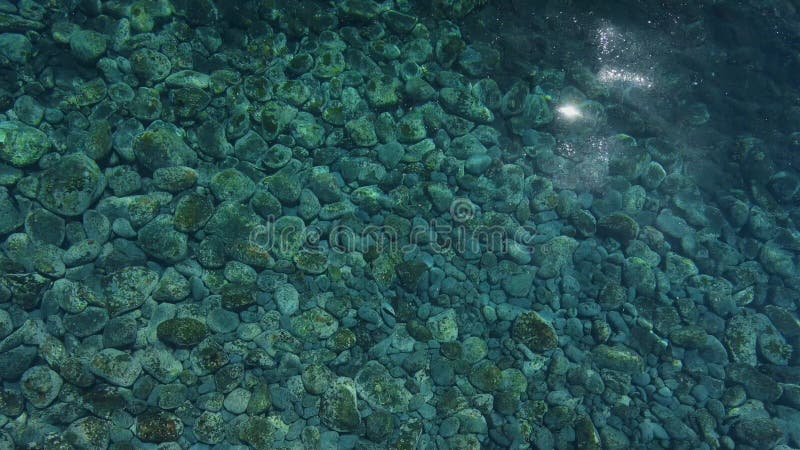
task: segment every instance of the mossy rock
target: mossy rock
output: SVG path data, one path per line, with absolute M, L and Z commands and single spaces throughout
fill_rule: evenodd
M 0 124 L 0 161 L 4 161 L 16 167 L 24 167 L 34 164 L 46 153 L 51 149 L 52 145 L 51 141 L 45 133 L 35 128 L 29 126 L 17 121 L 2 121 Z
M 193 347 L 201 342 L 206 336 L 208 332 L 207 326 L 202 322 L 196 319 L 190 318 L 173 318 L 160 323 L 157 327 L 157 335 L 160 340 L 174 347 L 183 348 Z
M 337 3 L 338 10 L 341 15 L 351 20 L 364 21 L 369 21 L 375 19 L 381 11 L 379 4 L 372 0 L 344 0 Z
M 428 266 L 424 263 L 420 261 L 405 261 L 397 264 L 396 269 L 398 279 L 402 287 L 409 291 L 415 291 L 421 276 L 428 270 Z
M 226 309 L 233 311 L 241 311 L 246 309 L 255 303 L 255 298 L 254 294 L 255 290 L 254 286 L 230 283 L 225 285 L 222 289 L 220 293 L 222 297 L 221 306 Z
M 153 257 L 169 263 L 173 263 L 181 261 L 187 256 L 188 250 L 188 236 L 182 232 L 176 231 L 171 221 L 165 216 L 161 216 L 140 229 L 137 238 L 137 242 L 140 248 Z
M 197 156 L 193 150 L 186 145 L 182 138 L 174 131 L 166 128 L 147 129 L 134 138 L 133 145 L 133 150 L 137 160 L 145 169 L 152 171 L 163 167 L 180 166 L 194 166 L 197 161 Z
M 300 75 L 305 73 L 312 69 L 314 65 L 314 60 L 313 56 L 306 52 L 301 52 L 294 55 L 289 61 L 287 66 L 287 70 L 294 75 Z
M 183 433 L 184 426 L 180 418 L 171 413 L 163 411 L 154 411 L 144 413 L 137 418 L 136 423 L 136 436 L 143 441 L 156 443 L 177 441 Z
M 391 376 L 387 368 L 376 361 L 368 361 L 357 374 L 355 379 L 358 392 L 360 397 L 365 399 L 372 407 L 379 410 L 383 409 L 393 413 L 402 413 L 407 412 L 412 396 L 402 381 Z
M 600 450 L 603 448 L 599 434 L 590 417 L 585 414 L 580 414 L 574 424 L 576 441 L 576 448 L 580 450 Z
M 219 236 L 227 243 L 235 242 L 241 239 L 248 239 L 254 231 L 256 231 L 260 221 L 259 217 L 247 205 L 237 202 L 223 202 L 216 210 L 205 226 L 206 231 L 210 234 Z
M 264 417 L 262 416 L 254 416 L 248 418 L 242 422 L 238 429 L 238 437 L 243 441 L 257 450 L 271 450 L 276 447 L 274 446 L 275 435 L 280 431 L 285 432 L 288 427 L 279 417 L 275 416 Z
M 44 291 L 50 284 L 50 280 L 36 273 L 13 274 L 9 273 L 0 276 L 0 287 L 9 290 L 12 296 L 12 302 L 16 305 L 24 310 L 31 310 L 36 308 L 39 304 L 42 295 Z
M 162 53 L 146 48 L 140 48 L 133 52 L 129 58 L 133 72 L 137 77 L 146 82 L 151 82 L 163 80 L 169 75 L 172 65 L 168 57 Z
M 262 181 L 268 189 L 282 204 L 289 206 L 297 203 L 303 187 L 298 177 L 282 173 L 277 174 L 267 177 Z
M 321 308 L 316 307 L 306 311 L 299 315 L 292 317 L 290 321 L 296 335 L 304 341 L 316 339 L 326 339 L 331 337 L 338 330 L 339 324 L 336 318 Z
M 401 86 L 398 80 L 387 77 L 370 79 L 365 86 L 365 92 L 368 102 L 372 108 L 380 110 L 389 108 L 398 104 L 400 100 L 400 94 Z
M 355 431 L 361 423 L 361 419 L 357 404 L 357 400 L 356 387 L 352 379 L 346 378 L 339 378 L 324 393 L 320 402 L 320 417 L 323 423 L 332 429 L 341 432 Z
M 68 101 L 78 108 L 94 105 L 98 103 L 106 97 L 107 93 L 107 87 L 104 80 L 101 78 L 96 78 L 81 85 L 74 96 L 70 97 Z
M 300 107 L 308 100 L 311 93 L 309 88 L 305 84 L 298 80 L 287 80 L 276 87 L 276 95 L 282 100 L 296 107 Z
M 105 178 L 97 164 L 90 158 L 81 153 L 66 156 L 40 174 L 37 198 L 43 206 L 55 213 L 68 216 L 76 216 L 81 214 L 87 209 L 99 198 L 106 186 Z
M 176 229 L 179 231 L 197 231 L 205 225 L 214 213 L 214 205 L 208 196 L 192 193 L 180 198 L 175 206 L 175 214 L 172 219 Z
M 183 166 L 175 166 L 157 169 L 153 174 L 153 182 L 158 188 L 173 193 L 181 192 L 194 186 L 198 179 L 198 175 L 197 171 L 189 167 Z
M 558 343 L 558 338 L 554 329 L 550 323 L 546 321 L 537 313 L 533 311 L 521 313 L 512 326 L 512 336 L 519 341 L 529 347 L 532 351 L 542 352 L 557 347 Z
M 225 201 L 227 200 L 239 202 L 244 201 L 252 195 L 255 189 L 255 184 L 252 179 L 241 172 L 233 168 L 228 168 L 214 174 L 211 178 L 208 186 L 219 201 Z
M 603 344 L 596 347 L 592 352 L 592 356 L 595 362 L 600 368 L 613 370 L 625 373 L 635 374 L 641 372 L 644 367 L 644 360 L 638 353 L 622 345 L 610 346 Z
M 328 263 L 327 256 L 324 252 L 318 251 L 311 251 L 303 250 L 295 255 L 294 260 L 296 267 L 301 271 L 312 274 L 322 274 L 328 269 Z
M 626 243 L 636 238 L 639 232 L 639 225 L 635 220 L 626 214 L 621 212 L 615 212 L 603 217 L 597 224 L 597 230 L 598 234 L 611 237 L 623 243 Z
M 194 118 L 211 102 L 211 96 L 202 89 L 194 87 L 187 87 L 174 89 L 170 91 L 170 98 L 175 112 L 178 117 L 190 119 Z
M 340 328 L 328 339 L 328 347 L 332 350 L 338 353 L 351 348 L 356 344 L 357 340 L 356 334 L 352 330 L 345 328 Z
M 234 260 L 254 267 L 263 268 L 269 266 L 275 261 L 270 251 L 270 247 L 249 239 L 239 239 L 228 244 L 226 248 L 228 256 Z
M 502 371 L 493 363 L 486 361 L 471 370 L 469 374 L 469 380 L 471 384 L 481 391 L 487 393 L 491 393 L 498 389 L 499 386 L 502 379 Z
M 350 138 L 355 145 L 359 147 L 370 147 L 376 145 L 378 141 L 374 126 L 369 117 L 362 117 L 357 119 L 349 121 L 345 124 L 345 128 L 347 131 Z
M 263 108 L 260 115 L 260 120 L 263 131 L 265 132 L 264 139 L 272 139 L 285 131 L 287 127 L 293 120 L 299 111 L 293 107 L 280 102 L 273 101 L 266 104 Z
M 293 260 L 299 253 L 305 242 L 306 237 L 306 229 L 304 221 L 300 218 L 296 216 L 282 216 L 275 221 L 272 231 L 275 237 L 274 252 L 278 257 L 289 260 Z
M 99 160 L 105 158 L 112 148 L 112 135 L 111 124 L 106 120 L 101 120 L 92 123 L 83 138 L 83 151 L 86 155 L 95 160 Z

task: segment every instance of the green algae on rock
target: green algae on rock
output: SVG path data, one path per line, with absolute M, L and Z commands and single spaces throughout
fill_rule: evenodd
M 105 178 L 96 163 L 85 155 L 80 153 L 66 156 L 40 174 L 37 198 L 44 206 L 55 213 L 70 216 L 75 216 L 81 214 L 86 210 L 99 198 L 106 186 Z
M 552 325 L 534 311 L 529 311 L 520 314 L 513 324 L 511 332 L 513 337 L 535 352 L 542 352 L 557 347 L 558 343 L 558 337 Z
M 181 318 L 169 319 L 159 324 L 157 328 L 157 335 L 159 339 L 171 346 L 182 348 L 192 347 L 196 345 L 204 339 L 208 332 L 207 326 L 198 319 L 188 318 Z
M 46 153 L 52 148 L 52 144 L 48 136 L 43 132 L 35 128 L 18 121 L 2 121 L 0 124 L 0 160 L 17 167 L 24 167 L 34 164 Z

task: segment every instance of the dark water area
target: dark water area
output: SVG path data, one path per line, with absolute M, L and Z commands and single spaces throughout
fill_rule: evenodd
M 345 0 L 325 1 L 253 0 L 0 0 L 0 449 L 425 449 L 800 449 L 800 275 L 800 5 L 792 0 L 702 1 Z

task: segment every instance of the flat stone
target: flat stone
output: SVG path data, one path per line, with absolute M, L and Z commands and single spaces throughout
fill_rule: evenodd
M 129 354 L 119 350 L 108 348 L 100 351 L 90 361 L 89 368 L 91 372 L 100 377 L 113 384 L 124 387 L 132 386 L 142 371 L 142 367 L 138 360 L 134 358 Z

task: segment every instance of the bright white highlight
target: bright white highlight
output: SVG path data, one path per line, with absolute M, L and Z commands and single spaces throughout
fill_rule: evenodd
M 622 69 L 616 68 L 604 67 L 598 74 L 598 79 L 604 83 L 623 82 L 632 84 L 639 87 L 648 88 L 652 88 L 652 81 L 645 76 Z
M 582 113 L 578 107 L 572 104 L 566 104 L 557 108 L 558 113 L 564 118 L 571 121 L 582 117 Z

